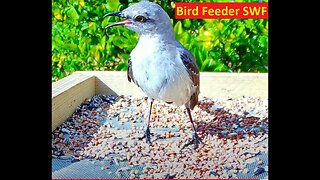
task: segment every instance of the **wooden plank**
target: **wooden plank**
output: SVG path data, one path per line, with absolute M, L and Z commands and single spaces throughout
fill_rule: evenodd
M 200 97 L 209 97 L 216 98 L 214 97 L 223 98 L 234 98 L 243 96 L 247 96 L 260 97 L 264 99 L 268 99 L 268 73 L 201 73 L 200 82 Z
M 268 73 L 223 73 L 201 72 L 200 75 L 200 97 L 208 97 L 227 98 L 234 97 L 249 96 L 260 97 L 266 99 L 268 98 Z M 126 72 L 112 71 L 86 71 L 82 73 L 89 76 L 93 76 L 97 77 L 96 82 L 96 94 L 109 94 L 126 95 L 130 95 L 134 97 L 141 97 L 145 96 L 142 90 L 132 83 L 128 82 Z
M 104 94 L 123 95 L 130 95 L 133 97 L 141 97 L 145 96 L 142 90 L 135 85 L 135 84 L 128 81 L 126 72 L 116 71 L 86 71 L 82 73 L 89 76 L 95 76 L 96 78 L 96 87 L 95 85 L 96 90 L 96 94 Z
M 132 83 L 128 82 L 126 72 L 112 71 L 77 71 L 71 75 L 60 80 L 52 84 L 52 130 L 53 130 L 67 119 L 84 100 L 91 97 L 96 94 L 130 95 L 134 97 L 140 98 L 145 96 L 142 90 Z M 200 72 L 200 100 L 202 97 L 221 98 L 232 98 L 244 96 L 249 96 L 260 97 L 264 99 L 268 99 L 268 73 L 216 73 Z
M 76 109 L 85 99 L 90 98 L 95 94 L 95 77 L 86 75 L 78 72 L 76 72 L 71 75 L 64 78 L 56 82 L 52 83 L 52 131 L 61 124 L 69 118 Z

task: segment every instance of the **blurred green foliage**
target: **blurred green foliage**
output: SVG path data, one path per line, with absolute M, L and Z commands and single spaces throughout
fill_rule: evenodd
M 109 17 L 103 18 L 103 15 L 109 12 L 119 11 L 140 0 L 52 0 L 52 80 L 53 82 L 66 76 L 77 70 L 93 70 L 97 71 L 110 70 L 116 70 L 123 71 L 127 70 L 127 63 L 130 53 L 137 43 L 139 37 L 134 32 L 129 30 L 124 27 L 111 28 L 106 32 L 104 27 L 113 22 L 119 21 L 119 17 Z M 198 0 L 152 0 L 162 6 L 169 15 L 179 42 L 192 52 L 196 59 L 201 71 L 230 72 L 268 72 L 268 19 L 186 19 L 180 20 L 174 19 L 174 2 L 199 2 Z M 230 2 L 229 0 L 205 0 L 200 2 Z M 235 0 L 235 2 L 259 2 L 250 0 Z

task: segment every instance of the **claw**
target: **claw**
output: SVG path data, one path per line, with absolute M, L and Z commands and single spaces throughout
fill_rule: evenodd
M 197 149 L 199 146 L 199 144 L 206 144 L 204 143 L 203 143 L 199 137 L 196 133 L 193 133 L 191 141 L 190 141 L 181 148 L 183 149 L 188 146 L 192 144 L 194 144 L 194 149 Z
M 154 134 L 150 133 L 150 132 L 149 128 L 147 128 L 143 136 L 144 137 L 140 137 L 139 140 L 141 140 L 145 138 L 146 138 L 146 143 L 151 144 L 151 136 L 149 136 Z
M 176 174 L 173 175 L 167 174 L 163 177 L 166 179 L 174 179 L 176 176 Z

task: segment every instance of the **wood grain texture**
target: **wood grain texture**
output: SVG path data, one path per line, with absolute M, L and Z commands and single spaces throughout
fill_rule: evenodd
M 268 99 L 268 73 L 201 73 L 200 80 L 200 97 L 223 98 L 234 98 L 243 96 L 247 96 L 260 97 L 264 99 Z
M 130 95 L 134 97 L 144 97 L 145 95 L 141 89 L 136 86 L 133 82 L 129 82 L 127 78 L 127 74 L 126 72 L 114 71 L 85 71 L 81 73 L 85 74 L 83 75 L 94 76 L 96 77 L 95 93 L 98 94 L 103 94 L 124 95 Z
M 56 82 L 52 83 L 52 131 L 70 117 L 76 109 L 85 99 L 90 98 L 95 94 L 95 77 L 82 74 L 83 73 L 73 73 L 73 74 Z
M 67 119 L 85 99 L 90 98 L 94 95 L 99 94 L 130 95 L 134 98 L 140 98 L 145 96 L 142 90 L 133 83 L 128 81 L 127 76 L 127 72 L 111 71 L 77 71 L 71 75 L 60 80 L 52 84 L 52 130 L 53 130 Z M 200 72 L 200 89 L 199 100 L 203 97 L 220 98 L 233 98 L 245 96 L 261 97 L 263 99 L 268 99 L 268 73 L 218 73 Z
M 265 99 L 268 98 L 268 73 L 222 73 L 200 72 L 200 97 L 210 97 L 227 98 L 232 97 L 251 96 L 260 97 Z M 142 90 L 133 83 L 128 81 L 126 72 L 112 71 L 87 71 L 81 72 L 85 75 L 92 76 L 96 76 L 96 94 L 107 93 L 122 95 L 130 95 L 134 97 L 140 97 L 145 96 Z

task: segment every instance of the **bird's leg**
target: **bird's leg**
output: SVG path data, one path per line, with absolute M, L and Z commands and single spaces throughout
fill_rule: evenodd
M 143 137 L 139 138 L 139 140 L 143 140 L 141 139 L 146 138 L 146 142 L 150 144 L 151 144 L 151 140 L 150 133 L 151 135 L 149 127 L 151 116 L 152 107 L 154 99 L 151 99 L 151 103 L 150 104 L 148 116 L 147 129 L 146 129 Z
M 197 149 L 199 144 L 201 143 L 204 144 L 200 139 L 198 135 L 197 134 L 196 127 L 195 129 L 194 123 L 192 119 L 191 112 L 190 113 L 190 108 L 186 108 L 187 110 L 188 116 L 189 114 L 189 119 L 192 125 L 192 128 L 193 132 L 191 141 L 184 145 L 182 149 L 183 149 L 188 146 L 192 144 L 194 144 L 194 149 Z

